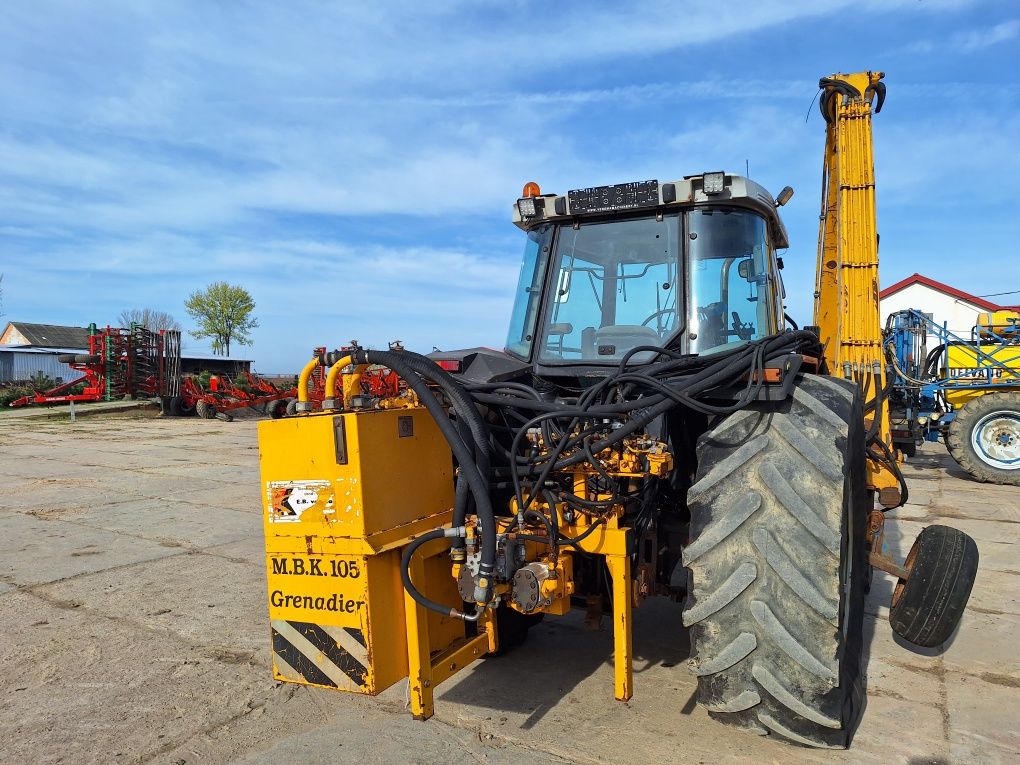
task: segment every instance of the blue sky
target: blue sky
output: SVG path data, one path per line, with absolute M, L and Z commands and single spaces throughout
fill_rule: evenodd
M 419 350 L 502 344 L 524 240 L 510 222 L 510 207 L 528 179 L 551 191 L 724 169 L 749 174 L 775 192 L 788 183 L 798 192 L 783 213 L 792 238 L 785 272 L 790 313 L 803 321 L 810 318 L 824 125 L 811 103 L 819 77 L 835 71 L 884 70 L 890 94 L 875 122 L 882 282 L 888 285 L 916 271 L 978 294 L 1020 289 L 1020 222 L 1014 192 L 1020 173 L 1020 5 L 1010 0 L 822 0 L 616 3 L 450 2 L 307 3 L 303 2 L 11 2 L 0 11 L 0 253 L 6 320 L 77 324 L 113 322 L 124 308 L 149 307 L 170 311 L 189 327 L 182 303 L 191 291 L 217 279 L 242 284 L 254 294 L 260 323 L 252 347 L 237 349 L 265 372 L 293 371 L 318 343 L 334 347 L 352 338 L 374 347 L 396 338 Z

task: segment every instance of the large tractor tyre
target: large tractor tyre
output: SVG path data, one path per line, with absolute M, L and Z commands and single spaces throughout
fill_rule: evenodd
M 200 399 L 195 403 L 195 411 L 198 416 L 203 419 L 214 419 L 216 416 L 216 410 L 214 406 L 205 401 Z
M 910 575 L 906 581 L 899 580 L 894 591 L 889 618 L 893 631 L 910 642 L 922 647 L 937 647 L 946 642 L 954 632 L 961 619 L 972 589 L 978 568 L 979 554 L 975 541 L 962 531 L 942 525 L 933 525 L 923 529 L 913 544 L 905 563 Z
M 1020 485 L 1020 393 L 991 393 L 972 399 L 959 410 L 950 425 L 946 441 L 950 454 L 972 477 L 981 482 L 1009 485 Z
M 699 438 L 696 481 L 687 494 L 691 515 L 691 539 L 683 554 L 691 582 L 683 620 L 690 627 L 693 651 L 690 666 L 698 678 L 698 700 L 714 718 L 761 735 L 775 735 L 807 747 L 846 748 L 860 712 L 863 608 L 868 571 L 864 536 L 869 499 L 865 483 L 865 439 L 861 398 L 856 385 L 830 377 L 806 376 L 797 381 L 790 398 L 779 404 L 756 404 L 727 417 Z

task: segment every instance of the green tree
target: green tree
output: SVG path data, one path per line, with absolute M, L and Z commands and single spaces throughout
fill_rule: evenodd
M 187 314 L 197 321 L 199 326 L 197 330 L 191 330 L 190 334 L 197 339 L 212 338 L 212 347 L 214 352 L 224 356 L 229 355 L 231 343 L 247 344 L 251 343 L 250 331 L 259 326 L 257 319 L 251 316 L 256 304 L 250 294 L 243 287 L 231 285 L 226 282 L 214 282 L 203 289 L 191 294 L 185 304 Z

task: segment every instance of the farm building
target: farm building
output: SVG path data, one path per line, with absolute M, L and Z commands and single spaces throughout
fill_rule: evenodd
M 0 383 L 28 380 L 40 373 L 55 381 L 67 381 L 80 377 L 81 373 L 58 361 L 59 354 L 88 354 L 89 328 L 18 322 L 9 322 L 0 336 Z M 182 354 L 182 369 L 185 374 L 207 371 L 219 374 L 235 375 L 251 369 L 252 360 L 197 353 L 185 350 Z
M 1020 310 L 1020 306 L 1010 305 L 1000 305 L 916 273 L 884 289 L 880 292 L 880 310 L 883 317 L 905 309 L 916 309 L 931 315 L 934 322 L 963 337 L 968 337 L 976 323 L 978 314 L 1003 310 Z

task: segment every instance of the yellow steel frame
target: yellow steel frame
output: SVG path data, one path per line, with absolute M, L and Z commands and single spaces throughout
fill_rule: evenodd
M 884 73 L 872 71 L 852 74 L 836 74 L 823 80 L 823 106 L 828 105 L 814 310 L 814 324 L 818 325 L 830 374 L 858 381 L 868 402 L 886 385 L 886 371 L 879 300 L 878 243 L 875 196 L 874 158 L 871 123 L 872 103 Z M 887 465 L 869 458 L 867 468 L 869 488 L 878 491 L 881 504 L 894 507 L 899 501 L 898 479 Z M 870 416 L 879 418 L 877 434 L 893 453 L 888 406 L 884 404 Z
M 434 691 L 437 686 L 477 659 L 498 649 L 496 618 L 490 608 L 480 617 L 478 636 L 457 641 L 434 656 L 431 650 L 428 610 L 416 603 L 405 591 L 404 598 L 410 705 L 414 719 L 426 719 L 434 715 Z M 633 695 L 633 660 L 631 626 L 632 612 L 632 590 L 630 560 L 627 550 L 628 528 L 619 526 L 616 518 L 612 517 L 577 545 L 587 553 L 604 556 L 612 579 L 612 593 L 614 648 L 614 697 L 619 700 L 628 701 Z M 421 551 L 412 558 L 410 572 L 412 583 L 420 587 L 424 584 L 424 561 L 447 552 L 448 544 L 445 540 L 435 540 L 422 546 Z M 586 523 L 561 526 L 561 532 L 570 537 L 578 537 L 591 527 Z

